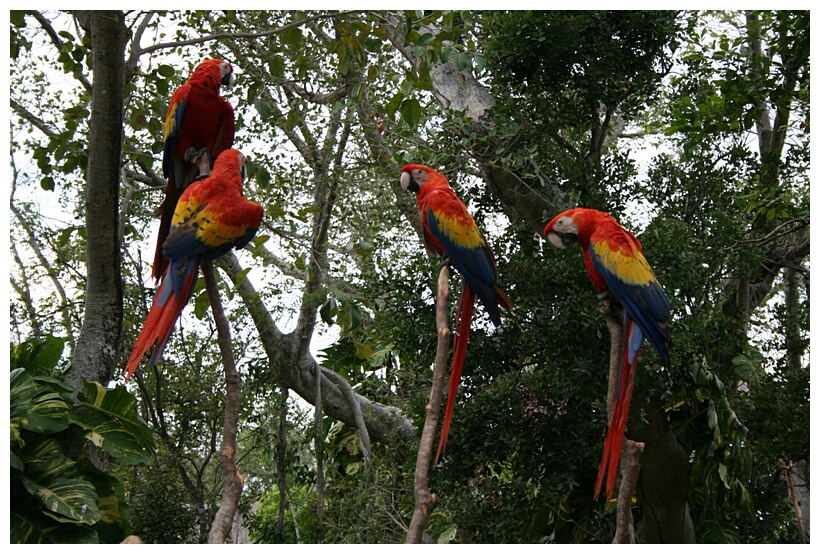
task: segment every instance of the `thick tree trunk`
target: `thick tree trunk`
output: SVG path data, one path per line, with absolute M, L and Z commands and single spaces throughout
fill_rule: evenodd
M 119 177 L 123 126 L 123 105 L 125 68 L 124 57 L 128 34 L 122 11 L 92 11 L 82 20 L 91 36 L 91 47 L 94 72 L 89 136 L 85 214 L 87 243 L 87 277 L 85 295 L 85 316 L 72 361 L 72 373 L 66 378 L 69 384 L 81 389 L 83 379 L 106 383 L 112 375 L 123 318 L 123 290 L 120 271 L 121 258 L 118 240 Z
M 636 543 L 695 543 L 696 539 L 687 499 L 689 491 L 689 463 L 688 452 L 678 441 L 667 419 L 662 402 L 658 399 L 653 399 L 647 407 L 647 417 L 649 425 L 630 435 L 646 444 L 641 459 L 641 472 L 638 480 L 636 492 L 641 506 L 641 515 L 636 527 Z
M 278 378 L 286 386 L 310 403 L 316 402 L 316 360 L 308 353 L 301 362 L 297 364 L 293 344 L 292 334 L 286 335 L 282 334 L 249 279 L 245 278 L 237 285 L 237 289 L 249 311 L 259 333 L 262 345 Z M 361 414 L 370 437 L 385 444 L 411 440 L 415 437 L 416 429 L 412 421 L 397 408 L 373 402 L 355 392 L 351 395 L 359 407 L 354 409 L 339 386 L 328 379 L 322 378 L 322 406 L 326 414 L 353 427 L 357 427 L 357 412 Z M 236 285 L 242 268 L 233 253 L 228 253 L 217 260 L 215 264 L 224 270 Z

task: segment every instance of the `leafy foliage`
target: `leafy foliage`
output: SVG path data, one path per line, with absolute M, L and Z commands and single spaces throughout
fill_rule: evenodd
M 11 347 L 10 399 L 11 453 L 11 493 L 15 499 L 11 511 L 11 543 L 84 543 L 119 542 L 130 530 L 128 511 L 121 484 L 115 477 L 94 467 L 87 458 L 66 455 L 66 448 L 73 448 L 76 441 L 89 441 L 113 457 L 135 464 L 145 464 L 150 458 L 152 441 L 149 429 L 136 413 L 136 399 L 122 388 L 108 390 L 91 383 L 86 383 L 86 392 L 74 400 L 71 389 L 56 378 L 55 368 L 62 354 L 63 342 L 49 336 L 44 340 L 32 340 Z
M 373 441 L 371 471 L 366 473 L 359 432 L 324 414 L 325 497 L 319 505 L 311 409 L 290 397 L 285 415 L 279 409 L 285 374 L 307 375 L 296 354 L 300 346 L 369 401 L 394 407 L 420 429 L 428 396 L 436 342 L 433 302 L 438 261 L 428 257 L 414 231 L 415 205 L 392 187 L 403 162 L 439 167 L 467 203 L 496 254 L 502 287 L 517 305 L 496 330 L 478 308 L 444 462 L 430 474 L 437 500 L 426 531 L 433 542 L 609 542 L 616 521 L 612 506 L 590 500 L 606 424 L 606 383 L 609 337 L 578 251 L 550 251 L 536 235 L 560 207 L 580 204 L 609 211 L 638 236 L 672 303 L 672 368 L 666 371 L 651 348 L 643 352 L 628 431 L 634 437 L 651 430 L 658 408 L 683 454 L 688 477 L 679 482 L 699 542 L 794 542 L 796 531 L 777 459 L 809 460 L 808 323 L 809 123 L 808 12 L 704 12 L 236 11 L 129 13 L 132 32 L 142 32 L 138 62 L 129 77 L 125 107 L 122 214 L 125 323 L 118 358 L 126 355 L 153 295 L 144 281 L 162 183 L 158 176 L 161 128 L 168 97 L 205 55 L 232 60 L 239 82 L 225 94 L 237 109 L 237 146 L 250 156 L 244 193 L 265 205 L 265 228 L 239 259 L 243 267 L 236 285 L 221 281 L 244 391 L 237 458 L 245 483 L 241 512 L 253 542 L 402 542 L 411 511 L 415 443 Z M 22 344 L 12 353 L 27 370 L 17 376 L 12 438 L 24 455 L 13 468 L 13 525 L 20 540 L 92 541 L 103 540 L 102 516 L 115 505 L 125 519 L 122 489 L 65 454 L 64 435 L 83 435 L 123 462 L 116 469 L 130 505 L 133 527 L 146 542 L 203 542 L 220 499 L 221 475 L 216 460 L 223 407 L 220 368 L 202 285 L 165 351 L 162 367 L 138 372 L 139 402 L 121 391 L 86 385 L 79 412 L 52 371 L 62 350 L 51 338 Z M 71 337 L 81 326 L 85 284 L 83 175 L 89 126 L 88 40 L 64 13 L 11 12 L 13 209 L 12 330 L 20 336 L 53 333 Z M 493 106 L 479 121 L 446 105 L 438 87 L 446 69 L 466 88 L 473 76 Z M 135 410 L 149 423 L 159 446 L 146 467 L 136 445 L 148 441 Z M 240 285 L 252 283 L 269 321 L 250 311 Z M 640 493 L 632 505 L 637 525 L 655 515 Z M 274 325 L 281 336 L 281 351 L 271 352 L 264 339 Z M 60 217 L 42 217 L 43 197 L 60 206 Z M 40 463 L 61 468 L 57 484 L 45 480 Z M 787 286 L 782 269 L 796 271 L 796 284 Z M 776 150 L 778 129 L 789 147 Z M 49 509 L 40 499 L 57 490 Z

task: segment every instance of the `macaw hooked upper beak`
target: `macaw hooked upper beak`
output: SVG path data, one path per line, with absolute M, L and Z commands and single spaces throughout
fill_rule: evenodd
M 234 75 L 233 70 L 231 65 L 226 62 L 224 62 L 221 67 L 222 78 L 220 82 L 223 87 L 229 88 L 233 85 L 234 81 Z
M 420 187 L 418 183 L 414 180 L 409 172 L 406 171 L 401 174 L 400 181 L 401 186 L 403 190 L 408 191 L 408 190 L 415 193 L 419 191 Z
M 578 238 L 577 234 L 569 232 L 560 233 L 558 232 L 552 231 L 547 234 L 547 238 L 552 247 L 559 249 L 565 249 L 577 242 Z
M 246 178 L 246 167 L 248 162 L 247 158 L 243 153 L 239 152 L 240 170 L 240 179 L 244 182 Z

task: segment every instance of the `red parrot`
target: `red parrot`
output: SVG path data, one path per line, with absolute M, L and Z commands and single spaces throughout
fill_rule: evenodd
M 168 263 L 163 254 L 163 244 L 168 234 L 177 202 L 183 191 L 200 173 L 197 162 L 209 167 L 219 154 L 232 146 L 235 129 L 234 113 L 231 104 L 220 96 L 220 85 L 231 87 L 233 78 L 232 66 L 223 60 L 210 59 L 200 63 L 186 83 L 173 92 L 163 128 L 164 151 L 163 156 L 163 172 L 168 181 L 165 198 L 157 213 L 162 215 L 153 268 L 153 276 L 158 282 Z
M 409 190 L 415 193 L 423 227 L 425 244 L 433 251 L 444 257 L 462 276 L 462 290 L 459 298 L 456 319 L 458 323 L 458 331 L 454 339 L 454 350 L 449 392 L 439 445 L 434 466 L 446 446 L 452 414 L 466 352 L 475 299 L 478 296 L 496 327 L 501 324 L 499 307 L 509 311 L 514 305 L 505 293 L 497 287 L 498 273 L 493 253 L 464 204 L 457 196 L 443 175 L 430 168 L 419 165 L 407 165 L 402 169 L 401 186 L 405 191 Z
M 641 244 L 635 236 L 624 228 L 609 214 L 592 209 L 576 208 L 557 215 L 543 230 L 552 247 L 563 249 L 577 242 L 583 250 L 585 266 L 594 287 L 602 299 L 611 294 L 624 308 L 622 360 L 619 371 L 617 396 L 604 445 L 604 450 L 598 473 L 595 490 L 595 499 L 599 496 L 604 476 L 607 472 L 607 501 L 612 497 L 632 394 L 636 367 L 644 336 L 648 337 L 661 356 L 666 367 L 671 365 L 667 346 L 670 311 L 669 302 L 643 253 Z
M 237 150 L 225 150 L 217 157 L 211 174 L 191 184 L 182 194 L 177 204 L 169 234 L 163 245 L 164 256 L 169 260 L 151 309 L 133 348 L 124 372 L 127 383 L 144 354 L 156 343 L 151 360 L 151 365 L 157 365 L 176 321 L 192 294 L 201 260 L 217 258 L 234 248 L 242 248 L 253 238 L 262 221 L 264 208 L 243 198 L 242 180 L 244 176 L 245 156 Z

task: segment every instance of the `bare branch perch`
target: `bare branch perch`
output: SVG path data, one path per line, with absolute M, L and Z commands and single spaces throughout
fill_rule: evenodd
M 448 358 L 450 343 L 450 332 L 448 321 L 449 269 L 446 265 L 441 268 L 437 288 L 436 318 L 438 337 L 436 357 L 430 399 L 426 407 L 426 416 L 419 447 L 414 480 L 415 506 L 406 541 L 407 544 L 420 544 L 425 527 L 436 498 L 428 490 L 428 475 L 438 421 L 443 390 L 444 376 Z
M 222 356 L 225 371 L 226 393 L 222 446 L 219 457 L 222 468 L 223 484 L 223 493 L 222 500 L 209 534 L 208 543 L 213 544 L 222 544 L 230 532 L 238 506 L 244 483 L 235 461 L 237 432 L 241 398 L 239 374 L 236 369 L 231 340 L 229 324 L 223 309 L 211 260 L 205 259 L 201 265 L 203 274 L 217 329 L 217 340 Z

